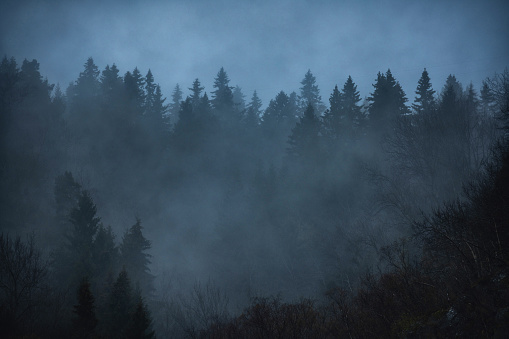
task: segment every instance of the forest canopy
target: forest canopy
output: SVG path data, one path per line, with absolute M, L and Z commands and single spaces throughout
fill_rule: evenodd
M 154 73 L 133 69 L 122 73 L 114 63 L 100 69 L 90 57 L 75 80 L 65 90 L 43 78 L 38 62 L 4 57 L 0 65 L 0 327 L 8 337 L 139 337 L 338 337 L 466 335 L 497 336 L 508 331 L 509 182 L 508 178 L 509 70 L 487 77 L 478 90 L 471 84 L 464 86 L 451 74 L 439 88 L 424 67 L 414 91 L 406 92 L 390 69 L 375 75 L 372 92 L 363 100 L 351 75 L 323 95 L 311 70 L 305 70 L 297 92 L 280 91 L 264 106 L 257 92 L 243 93 L 241 87 L 232 85 L 226 69 L 221 66 L 208 93 L 198 78 L 177 85 L 166 99 Z

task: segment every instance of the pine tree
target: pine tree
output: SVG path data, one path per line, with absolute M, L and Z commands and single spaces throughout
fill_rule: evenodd
M 486 115 L 493 115 L 493 108 L 495 104 L 494 96 L 492 91 L 487 81 L 483 79 L 482 86 L 480 93 L 481 95 L 481 99 L 480 103 L 482 108 L 482 112 Z
M 54 193 L 56 208 L 56 219 L 59 229 L 60 234 L 63 236 L 70 231 L 70 214 L 73 209 L 77 208 L 81 194 L 81 185 L 76 182 L 71 172 L 65 171 L 67 172 L 55 178 Z
M 294 157 L 306 159 L 306 161 L 309 161 L 310 157 L 317 154 L 319 150 L 319 143 L 320 123 L 314 112 L 314 108 L 310 102 L 307 108 L 300 120 L 293 129 L 291 134 L 288 139 L 289 146 L 288 151 L 289 155 Z
M 155 94 L 156 88 L 157 85 L 154 82 L 154 78 L 150 69 L 149 69 L 146 76 L 145 77 L 145 92 L 144 111 L 145 115 L 151 116 L 154 115 Z
M 245 96 L 242 92 L 242 90 L 238 85 L 234 87 L 232 95 L 233 95 L 233 99 L 234 105 L 236 110 L 241 114 L 245 111 L 246 107 L 245 102 Z
M 134 313 L 131 320 L 131 324 L 127 333 L 127 338 L 138 339 L 147 339 L 154 338 L 155 334 L 153 330 L 151 330 L 151 324 L 150 313 L 142 299 L 140 298 L 136 305 Z
M 312 105 L 314 110 L 319 114 L 321 114 L 325 108 L 321 100 L 318 87 L 316 84 L 316 79 L 313 75 L 309 69 L 305 75 L 303 80 L 301 82 L 300 94 L 299 98 L 301 111 L 304 112 L 307 108 L 308 104 Z
M 151 242 L 143 236 L 141 222 L 138 218 L 135 224 L 124 234 L 120 248 L 122 262 L 133 281 L 140 284 L 145 295 L 150 295 L 153 291 L 153 276 L 151 275 L 149 266 L 151 262 L 150 260 L 151 254 L 146 253 L 151 247 Z
M 172 93 L 172 100 L 170 104 L 168 106 L 169 119 L 168 124 L 172 125 L 176 122 L 180 108 L 183 93 L 178 83 L 176 85 Z
M 324 114 L 323 121 L 326 136 L 327 135 L 333 139 L 337 139 L 341 135 L 342 123 L 342 97 L 337 85 L 336 85 L 329 99 L 330 107 Z
M 436 108 L 436 102 L 434 96 L 435 92 L 432 87 L 428 73 L 425 68 L 418 82 L 417 89 L 415 93 L 417 94 L 414 103 L 412 107 L 415 112 L 419 114 L 430 112 Z
M 125 268 L 123 268 L 113 285 L 109 300 L 109 306 L 108 333 L 110 338 L 125 338 L 128 333 L 132 317 L 134 305 L 133 304 L 133 293 L 129 276 Z
M 91 338 L 92 334 L 93 334 L 98 322 L 95 312 L 95 299 L 91 292 L 89 283 L 87 278 L 83 278 L 79 286 L 77 293 L 77 299 L 78 303 L 74 306 L 74 311 L 75 317 L 73 320 L 73 327 L 74 337 L 79 338 Z
M 399 84 L 392 75 L 391 71 L 389 69 L 385 75 L 379 72 L 377 76 L 377 82 L 373 85 L 375 90 L 368 99 L 370 102 L 368 109 L 369 113 L 369 121 L 372 133 L 379 137 L 389 132 L 389 131 L 394 125 L 398 117 L 407 114 L 409 111 L 405 104 L 407 99 L 403 90 Z
M 261 112 L 262 103 L 260 98 L 258 96 L 256 90 L 253 93 L 250 103 L 248 104 L 246 113 L 244 117 L 244 123 L 247 128 L 256 128 L 259 124 Z
M 357 91 L 357 87 L 350 76 L 349 76 L 343 87 L 342 91 L 341 100 L 341 107 L 342 113 L 344 117 L 344 121 L 345 129 L 348 135 L 353 136 L 357 131 L 357 133 L 361 131 L 366 123 L 364 114 L 362 112 L 362 106 L 358 104 L 361 100 L 359 92 Z
M 241 119 L 240 114 L 235 109 L 232 89 L 229 85 L 229 77 L 222 66 L 214 81 L 213 87 L 216 89 L 212 92 L 213 97 L 211 101 L 213 107 L 216 112 L 216 114 L 224 127 L 229 131 L 235 130 Z
M 201 93 L 204 89 L 204 88 L 201 84 L 198 78 L 196 78 L 193 83 L 191 88 L 188 88 L 192 93 L 190 97 L 193 107 L 197 107 L 199 105 L 201 98 Z
M 92 259 L 93 251 L 94 237 L 99 227 L 100 218 L 96 217 L 96 207 L 90 195 L 87 191 L 82 191 L 78 202 L 78 206 L 72 209 L 70 213 L 70 220 L 73 228 L 68 238 L 67 251 L 70 256 L 72 267 L 71 284 L 75 285 L 83 276 L 94 277 L 94 264 Z

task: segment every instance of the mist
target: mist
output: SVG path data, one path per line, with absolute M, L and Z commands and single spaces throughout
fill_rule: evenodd
M 508 301 L 492 301 L 506 290 L 507 231 L 506 198 L 508 99 L 509 26 L 505 2 L 355 2 L 262 1 L 243 4 L 236 2 L 116 2 L 5 1 L 0 5 L 1 99 L 0 244 L 1 322 L 6 337 L 34 335 L 42 337 L 144 337 L 342 337 L 426 335 L 437 328 L 444 333 L 503 333 Z M 378 307 L 391 309 L 385 320 L 378 319 Z M 474 310 L 466 309 L 467 300 L 475 304 Z

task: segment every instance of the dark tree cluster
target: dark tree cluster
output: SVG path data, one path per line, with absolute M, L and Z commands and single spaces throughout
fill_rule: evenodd
M 64 92 L 42 79 L 37 61 L 24 61 L 19 69 L 15 59 L 4 58 L 0 65 L 0 197 L 2 236 L 2 253 L 2 280 L 21 255 L 38 267 L 31 289 L 50 292 L 12 298 L 17 292 L 7 284 L 1 299 L 3 323 L 11 324 L 10 333 L 21 335 L 101 337 L 153 337 L 153 328 L 167 336 L 294 337 L 428 335 L 442 326 L 476 333 L 489 336 L 500 332 L 503 302 L 491 297 L 497 293 L 505 294 L 505 187 L 507 143 L 502 141 L 499 151 L 492 153 L 494 143 L 507 135 L 508 70 L 484 81 L 479 96 L 471 84 L 465 89 L 451 74 L 440 91 L 434 90 L 426 68 L 418 82 L 412 105 L 391 70 L 377 74 L 372 93 L 363 101 L 351 76 L 330 94 L 328 104 L 323 103 L 315 76 L 308 70 L 299 86 L 300 93 L 280 91 L 264 107 L 255 90 L 247 102 L 240 86 L 232 86 L 225 68 L 220 68 L 208 95 L 198 78 L 188 84 L 189 96 L 184 94 L 185 87 L 176 84 L 168 104 L 150 69 L 144 77 L 138 67 L 121 75 L 114 63 L 100 70 L 89 57 L 77 79 Z M 191 287 L 194 279 L 216 281 L 242 306 L 252 302 L 242 315 L 229 320 L 225 298 L 212 288 L 173 292 L 157 287 L 149 266 L 153 260 L 162 262 L 177 276 L 193 275 L 195 267 L 202 267 L 202 273 L 182 283 Z M 33 241 L 24 242 L 7 234 L 20 234 L 35 230 L 49 262 L 38 261 Z M 171 236 L 175 249 L 165 249 L 167 257 L 151 257 L 147 251 Z M 115 232 L 133 212 L 137 219 L 117 243 Z M 153 243 L 144 237 L 141 221 L 153 237 Z M 301 297 L 317 298 L 323 302 L 304 301 L 291 303 Z M 259 298 L 283 292 L 282 299 Z M 381 273 L 365 276 L 365 272 L 378 267 Z

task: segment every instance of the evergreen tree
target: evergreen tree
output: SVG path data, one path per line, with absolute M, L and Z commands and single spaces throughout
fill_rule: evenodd
M 373 85 L 375 90 L 368 99 L 370 102 L 368 109 L 369 113 L 369 120 L 372 132 L 376 136 L 380 137 L 389 131 L 394 125 L 397 118 L 408 113 L 409 111 L 405 103 L 407 99 L 403 90 L 399 84 L 392 75 L 391 71 L 389 69 L 385 75 L 379 72 L 377 76 L 377 82 Z
M 260 119 L 262 103 L 260 98 L 258 96 L 256 90 L 253 93 L 251 100 L 247 107 L 246 116 L 245 114 L 244 121 L 245 125 L 249 128 L 255 128 L 258 126 Z
M 326 136 L 327 135 L 333 139 L 337 139 L 341 135 L 342 123 L 342 97 L 337 85 L 336 85 L 329 99 L 330 107 L 324 114 L 323 121 Z
M 94 240 L 93 253 L 93 261 L 95 264 L 95 274 L 98 279 L 98 284 L 103 286 L 106 282 L 105 279 L 110 272 L 114 272 L 118 266 L 119 255 L 117 246 L 115 244 L 115 236 L 112 230 L 111 226 L 105 227 L 101 224 L 100 224 Z
M 425 68 L 422 73 L 421 77 L 418 82 L 416 93 L 417 95 L 413 104 L 412 103 L 412 107 L 415 112 L 419 114 L 430 112 L 436 108 L 436 102 L 434 96 L 435 92 L 432 87 L 428 73 Z
M 94 237 L 98 229 L 100 218 L 96 216 L 96 207 L 90 195 L 87 191 L 82 191 L 81 195 L 78 202 L 78 206 L 72 209 L 70 215 L 70 219 L 73 229 L 68 239 L 68 249 L 74 259 L 74 264 L 75 278 L 86 276 L 93 276 L 93 265 L 92 258 Z
M 350 76 L 349 76 L 343 87 L 342 91 L 341 100 L 341 108 L 344 119 L 345 130 L 346 130 L 348 135 L 352 136 L 352 133 L 359 132 L 362 130 L 366 122 L 365 116 L 362 112 L 362 106 L 358 104 L 361 100 L 359 92 L 357 91 L 357 87 Z
M 231 131 L 236 129 L 237 125 L 240 121 L 241 116 L 235 109 L 232 89 L 229 85 L 229 78 L 223 67 L 221 67 L 214 81 L 213 87 L 216 89 L 212 92 L 213 97 L 211 101 L 213 107 L 218 117 L 222 124 L 222 126 Z
M 99 94 L 99 75 L 100 73 L 98 68 L 95 64 L 92 57 L 89 57 L 86 62 L 84 66 L 84 71 L 80 73 L 77 81 L 76 82 L 75 95 L 81 97 L 85 100 L 92 98 L 96 98 Z
M 176 85 L 172 93 L 172 100 L 170 104 L 168 106 L 169 119 L 168 124 L 172 125 L 176 122 L 180 108 L 181 103 L 183 96 L 182 98 L 183 93 L 178 83 Z
M 314 112 L 314 108 L 310 102 L 304 114 L 300 119 L 300 120 L 293 129 L 291 134 L 288 139 L 289 146 L 288 151 L 289 155 L 294 157 L 305 158 L 309 162 L 310 157 L 319 153 L 320 123 Z
M 95 312 L 95 299 L 91 292 L 89 283 L 87 278 L 83 278 L 79 286 L 77 293 L 77 299 L 78 303 L 74 306 L 74 311 L 75 317 L 73 320 L 73 327 L 74 337 L 79 338 L 91 338 L 94 331 L 97 325 L 98 320 L 97 320 Z
M 134 306 L 133 301 L 131 282 L 127 272 L 125 268 L 123 268 L 113 285 L 109 300 L 109 306 L 108 333 L 110 338 L 125 338 L 128 334 L 128 330 L 130 327 Z
M 82 191 L 81 190 L 81 185 L 75 181 L 71 172 L 65 171 L 67 172 L 55 178 L 54 195 L 56 206 L 56 219 L 59 229 L 60 234 L 63 235 L 70 231 L 70 214 L 73 209 L 77 208 Z
M 309 69 L 305 75 L 303 80 L 301 82 L 300 94 L 299 98 L 300 102 L 300 107 L 303 113 L 307 108 L 308 104 L 312 105 L 314 110 L 319 114 L 321 114 L 325 108 L 321 100 L 318 87 L 316 84 L 316 79 L 313 75 Z
M 201 93 L 204 89 L 204 88 L 201 84 L 198 78 L 196 78 L 193 83 L 191 88 L 187 88 L 192 92 L 190 99 L 193 106 L 193 107 L 197 107 L 199 105 L 201 98 Z
M 155 117 L 154 110 L 156 89 L 157 85 L 154 82 L 154 78 L 150 69 L 149 69 L 145 78 L 144 90 L 145 94 L 144 107 L 144 114 L 151 119 L 156 119 Z
M 150 295 L 153 291 L 153 276 L 151 275 L 149 266 L 151 262 L 150 260 L 151 254 L 146 253 L 151 247 L 151 242 L 143 236 L 141 222 L 138 218 L 135 224 L 124 234 L 120 248 L 122 262 L 133 281 L 140 284 L 145 295 Z
M 154 338 L 155 334 L 153 330 L 151 330 L 151 324 L 150 313 L 142 299 L 140 299 L 136 304 L 135 310 L 131 320 L 131 324 L 127 333 L 127 338 L 138 339 L 147 339 Z
M 487 81 L 483 79 L 482 85 L 481 92 L 480 90 L 481 98 L 480 104 L 482 108 L 482 112 L 486 115 L 491 115 L 495 112 L 493 112 L 493 108 L 495 104 L 494 96 L 492 91 Z
M 236 110 L 241 114 L 245 111 L 246 107 L 245 102 L 245 96 L 242 92 L 242 90 L 238 85 L 233 88 L 233 94 L 232 92 L 234 105 Z

